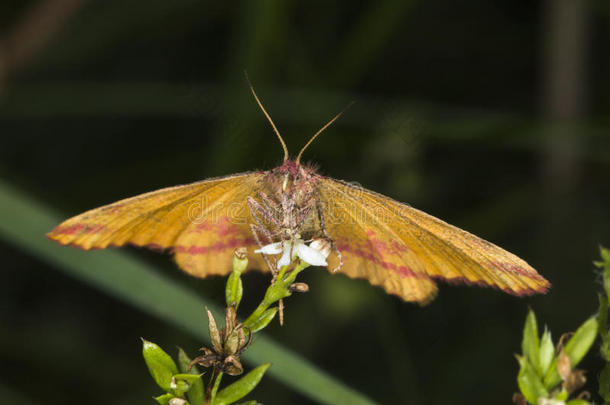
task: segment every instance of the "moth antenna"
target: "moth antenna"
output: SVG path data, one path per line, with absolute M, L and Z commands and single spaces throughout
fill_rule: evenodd
M 348 109 L 354 104 L 354 101 L 352 101 L 340 112 L 326 124 L 317 132 L 313 135 L 313 136 L 301 150 L 298 155 L 296 159 L 296 163 L 300 165 L 300 160 L 304 152 L 319 135 L 326 129 L 331 125 Z
M 246 71 L 245 72 L 245 76 L 248 83 L 251 91 L 257 103 L 264 114 L 270 123 L 282 146 L 284 153 L 284 163 L 289 159 L 289 153 L 285 142 L 281 136 L 277 128 L 269 115 L 263 106 L 257 95 Z

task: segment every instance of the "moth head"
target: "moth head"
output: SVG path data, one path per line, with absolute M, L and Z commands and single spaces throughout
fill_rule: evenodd
M 280 166 L 272 170 L 271 174 L 278 186 L 280 192 L 285 193 L 290 193 L 302 191 L 307 192 L 314 178 L 316 172 L 315 168 L 299 164 L 290 160 L 285 162 Z

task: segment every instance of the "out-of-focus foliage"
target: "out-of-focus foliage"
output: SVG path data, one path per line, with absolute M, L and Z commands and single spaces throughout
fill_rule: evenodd
M 584 322 L 565 344 L 562 340 L 558 343 L 557 350 L 553 353 L 553 344 L 550 333 L 547 329 L 540 340 L 537 330 L 537 322 L 534 312 L 530 310 L 526 319 L 522 344 L 523 355 L 516 356 L 520 367 L 517 381 L 522 396 L 516 396 L 516 403 L 521 403 L 520 398 L 526 399 L 528 403 L 536 405 L 541 402 L 559 405 L 565 403 L 576 405 L 577 399 L 568 401 L 571 394 L 576 395 L 585 382 L 584 371 L 575 368 L 592 346 L 597 335 L 598 329 L 597 319 L 591 318 Z
M 598 244 L 610 241 L 610 53 L 610 14 L 605 1 L 556 1 L 537 4 L 516 0 L 335 2 L 245 1 L 237 3 L 184 0 L 95 0 L 87 1 L 7 0 L 0 3 L 0 177 L 66 216 L 153 189 L 251 169 L 269 169 L 281 161 L 281 149 L 249 93 L 242 73 L 245 68 L 293 153 L 331 117 L 353 99 L 357 103 L 307 151 L 305 158 L 320 165 L 322 174 L 350 180 L 410 204 L 497 243 L 527 260 L 554 284 L 548 296 L 520 299 L 480 288 L 443 286 L 436 301 L 424 308 L 405 304 L 362 282 L 314 271 L 302 274 L 311 292 L 292 298 L 286 309 L 286 327 L 270 326 L 267 333 L 329 373 L 381 403 L 505 403 L 517 388 L 513 380 L 519 368 L 509 354 L 519 351 L 524 310 L 530 305 L 555 330 L 571 330 L 598 307 L 587 268 Z M 141 335 L 151 337 L 164 348 L 179 342 L 191 354 L 202 344 L 188 333 L 80 281 L 55 270 L 62 266 L 23 249 L 3 233 L 0 248 L 3 281 L 0 285 L 0 394 L 15 403 L 77 404 L 151 404 L 150 381 L 138 353 Z M 162 269 L 163 275 L 221 305 L 225 279 L 194 280 L 178 272 L 168 255 L 127 248 L 126 252 Z M 256 388 L 256 398 L 263 403 L 313 403 L 269 376 Z M 259 273 L 243 275 L 244 290 L 264 292 L 269 279 Z M 592 356 L 578 366 L 595 376 L 605 364 Z M 252 311 L 260 298 L 254 294 L 243 297 L 240 308 Z M 596 394 L 598 385 L 590 379 L 584 389 Z M 133 288 L 145 295 L 146 283 Z
M 601 247 L 601 260 L 594 263 L 599 269 L 603 271 L 603 277 L 604 293 L 599 295 L 599 309 L 598 313 L 599 333 L 602 341 L 600 349 L 600 354 L 602 358 L 606 363 L 599 377 L 599 387 L 598 392 L 605 403 L 610 402 L 610 327 L 608 324 L 608 310 L 610 302 L 610 250 Z
M 600 305 L 597 316 L 589 318 L 572 334 L 563 334 L 554 349 L 550 331 L 546 327 L 543 336 L 539 339 L 537 322 L 534 311 L 530 310 L 526 318 L 522 342 L 522 355 L 517 355 L 520 369 L 517 379 L 520 391 L 513 396 L 514 403 L 521 405 L 531 404 L 538 405 L 586 405 L 591 403 L 584 399 L 591 397 L 587 391 L 579 392 L 587 379 L 584 370 L 575 368 L 590 350 L 599 333 L 602 342 L 600 351 L 601 357 L 606 363 L 603 370 L 596 379 L 600 385 L 598 391 L 605 404 L 610 397 L 609 366 L 608 344 L 610 337 L 607 320 L 610 291 L 610 250 L 601 247 L 601 260 L 593 263 L 602 271 L 604 291 L 599 296 Z

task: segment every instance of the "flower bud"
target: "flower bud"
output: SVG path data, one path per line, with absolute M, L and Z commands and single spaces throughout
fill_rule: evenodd
M 330 255 L 332 248 L 332 243 L 327 239 L 321 238 L 317 238 L 319 239 L 315 239 L 310 243 L 309 247 L 310 247 L 318 251 L 326 258 Z
M 296 292 L 300 293 L 304 293 L 309 291 L 309 287 L 306 283 L 298 282 L 296 283 L 294 283 L 289 286 L 289 290 L 291 293 Z
M 234 253 L 233 262 L 233 271 L 238 273 L 242 273 L 246 269 L 248 264 L 247 253 L 247 248 L 243 247 L 239 247 L 241 248 L 236 249 Z
M 247 254 L 247 248 L 245 247 L 241 247 L 235 250 L 235 255 L 238 259 L 243 260 L 246 258 Z
M 183 405 L 187 404 L 187 401 L 185 399 L 181 398 L 173 398 L 169 401 L 169 405 Z

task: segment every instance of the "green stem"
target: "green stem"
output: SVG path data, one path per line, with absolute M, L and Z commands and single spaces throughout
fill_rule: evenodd
M 246 320 L 243 324 L 244 328 L 248 329 L 252 327 L 253 324 L 257 321 L 273 302 L 271 302 L 265 299 L 263 299 L 263 300 L 259 305 Z
M 219 372 L 215 381 L 212 391 L 211 399 L 212 401 L 212 405 L 214 404 L 217 392 L 220 386 L 220 384 L 223 374 L 222 372 Z
M 245 328 L 250 328 L 263 314 L 270 306 L 281 299 L 288 297 L 292 294 L 289 289 L 290 285 L 293 284 L 298 274 L 310 265 L 303 261 L 299 260 L 297 263 L 295 268 L 286 275 L 286 272 L 290 265 L 282 267 L 279 272 L 274 283 L 269 286 L 262 301 L 258 306 L 246 320 L 243 324 Z
M 218 368 L 214 367 L 211 379 L 208 385 L 205 402 L 205 405 L 213 405 L 215 400 L 216 395 L 219 388 L 220 384 L 223 374 Z

